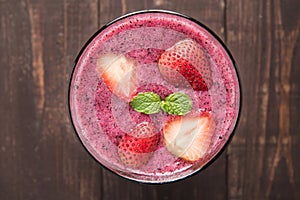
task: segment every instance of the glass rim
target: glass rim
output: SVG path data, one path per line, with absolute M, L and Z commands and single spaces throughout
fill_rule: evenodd
M 81 144 L 91 157 L 102 167 L 112 173 L 123 179 L 132 181 L 137 183 L 146 184 L 151 184 L 155 185 L 160 184 L 166 184 L 184 180 L 195 175 L 196 175 L 204 170 L 217 160 L 224 152 L 227 148 L 236 132 L 236 130 L 240 122 L 241 113 L 242 107 L 242 90 L 241 81 L 238 69 L 235 60 L 230 51 L 221 38 L 213 31 L 208 26 L 197 20 L 187 15 L 174 11 L 162 9 L 146 9 L 128 13 L 111 20 L 101 27 L 92 35 L 88 39 L 81 48 L 74 61 L 72 69 L 70 75 L 69 74 L 67 97 L 68 115 L 74 131 Z M 239 93 L 237 113 L 235 121 L 230 125 L 233 127 L 231 132 L 228 138 L 225 142 L 223 146 L 218 150 L 216 154 L 211 157 L 206 163 L 199 168 L 189 174 L 184 176 L 180 176 L 171 180 L 155 181 L 143 180 L 137 179 L 117 173 L 117 170 L 115 171 L 106 166 L 97 159 L 87 147 L 83 142 L 75 126 L 74 120 L 73 120 L 70 102 L 71 92 L 71 87 L 72 81 L 74 77 L 74 73 L 78 62 L 85 50 L 88 46 L 95 38 L 98 35 L 108 27 L 115 23 L 119 21 L 135 15 L 143 14 L 145 13 L 158 13 L 174 15 L 180 17 L 184 18 L 191 21 L 195 23 L 204 29 L 215 38 L 225 51 L 225 52 L 229 57 L 232 63 L 233 67 L 237 80 Z

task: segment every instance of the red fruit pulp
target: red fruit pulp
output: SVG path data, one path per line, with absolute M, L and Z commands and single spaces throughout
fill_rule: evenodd
M 165 13 L 153 13 L 149 12 L 130 16 L 115 22 L 99 33 L 87 46 L 79 58 L 74 71 L 70 87 L 70 109 L 75 128 L 81 140 L 91 154 L 101 163 L 113 171 L 130 179 L 146 182 L 167 182 L 180 179 L 190 175 L 199 170 L 207 163 L 215 157 L 229 139 L 237 119 L 239 108 L 239 85 L 233 62 L 225 49 L 213 35 L 202 27 L 190 20 L 179 16 Z M 110 91 L 98 75 L 96 68 L 97 58 L 108 53 L 115 53 L 130 56 L 138 61 L 137 72 L 137 91 L 149 90 L 158 93 L 163 99 L 171 92 L 183 92 L 191 97 L 193 104 L 192 111 L 187 115 L 194 116 L 203 110 L 210 110 L 216 123 L 216 128 L 209 149 L 204 158 L 194 162 L 187 162 L 171 154 L 161 142 L 161 130 L 168 119 L 172 117 L 163 112 L 153 115 L 147 115 L 135 112 L 129 105 Z M 156 49 L 167 50 L 178 42 L 192 37 L 206 53 L 211 63 L 210 67 L 213 84 L 206 89 L 202 86 L 200 91 L 192 87 L 180 88 L 164 79 L 159 70 L 157 60 L 159 52 L 152 51 L 148 54 L 148 49 Z M 118 146 L 124 137 L 130 133 L 141 122 L 152 123 L 158 132 L 158 147 L 151 154 L 150 159 L 147 153 L 139 158 L 146 161 L 141 166 L 132 159 L 126 158 L 129 165 L 134 166 L 134 169 L 124 164 L 119 155 Z M 191 83 L 194 85 L 204 85 L 197 71 L 190 70 L 191 66 L 187 66 L 185 73 L 194 72 L 188 76 L 195 76 Z M 175 83 L 181 79 L 177 77 Z M 146 144 L 142 149 L 147 149 Z

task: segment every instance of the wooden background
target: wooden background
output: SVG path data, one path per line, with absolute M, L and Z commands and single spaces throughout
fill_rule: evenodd
M 249 199 L 253 200 L 268 199 L 300 199 L 300 49 L 300 0 L 294 0 L 84 0 L 0 0 L 0 200 L 24 200 L 37 199 L 48 200 L 81 199 L 88 200 L 151 199 L 155 200 L 208 199 Z M 82 147 L 72 128 L 68 115 L 67 104 L 68 78 L 71 72 L 74 59 L 82 46 L 95 31 L 107 22 L 123 14 L 133 11 L 151 8 L 168 9 L 183 13 L 203 22 L 213 29 L 227 44 L 236 60 L 240 74 L 243 91 L 243 106 L 240 122 L 231 144 L 218 160 L 201 173 L 182 181 L 164 185 L 144 185 L 122 179 L 99 166 Z

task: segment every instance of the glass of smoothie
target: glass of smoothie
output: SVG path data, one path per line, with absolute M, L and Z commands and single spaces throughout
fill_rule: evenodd
M 95 160 L 109 170 L 125 178 L 145 183 L 164 183 L 179 180 L 199 172 L 217 158 L 228 143 L 233 134 L 240 112 L 240 88 L 238 75 L 233 58 L 223 42 L 209 29 L 201 23 L 191 18 L 175 12 L 160 10 L 149 10 L 131 13 L 114 20 L 103 27 L 92 36 L 82 49 L 75 61 L 69 86 L 69 108 L 72 124 L 82 144 Z

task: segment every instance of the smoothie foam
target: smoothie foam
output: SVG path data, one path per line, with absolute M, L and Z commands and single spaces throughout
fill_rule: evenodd
M 147 12 L 128 16 L 118 20 L 106 27 L 97 34 L 86 47 L 79 57 L 74 70 L 70 87 L 70 107 L 72 119 L 76 130 L 82 142 L 93 157 L 106 167 L 113 171 L 130 179 L 146 182 L 167 182 L 183 178 L 199 170 L 212 159 L 216 156 L 228 140 L 234 128 L 238 116 L 240 97 L 238 78 L 231 58 L 220 42 L 209 32 L 198 24 L 186 18 L 168 13 L 154 12 Z M 152 91 L 158 94 L 163 98 L 174 92 L 183 92 L 191 97 L 193 104 L 192 110 L 188 115 L 192 116 L 203 110 L 211 112 L 216 124 L 216 128 L 213 135 L 209 150 L 204 157 L 195 162 L 188 162 L 171 154 L 165 147 L 162 139 L 160 138 L 157 149 L 146 164 L 136 169 L 124 166 L 118 155 L 117 146 L 121 138 L 138 124 L 145 121 L 153 124 L 160 133 L 167 120 L 173 117 L 163 112 L 151 115 L 147 115 L 134 111 L 127 102 L 119 98 L 110 91 L 102 80 L 96 70 L 96 64 L 99 57 L 108 53 L 121 54 L 135 59 L 138 64 L 137 69 L 137 92 Z M 213 83 L 208 91 L 196 91 L 191 88 L 176 87 L 165 80 L 160 73 L 157 64 L 158 56 L 165 50 L 171 47 L 176 43 L 189 37 L 200 45 L 210 62 Z

